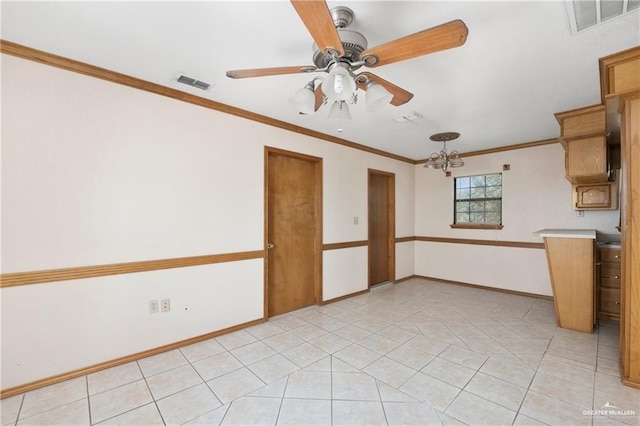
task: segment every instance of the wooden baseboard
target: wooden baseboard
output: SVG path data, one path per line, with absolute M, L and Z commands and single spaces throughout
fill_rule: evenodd
M 636 381 L 632 379 L 627 378 L 623 378 L 622 381 L 623 384 L 627 386 L 640 389 L 640 382 Z
M 530 293 L 507 289 L 492 287 L 481 285 L 462 282 L 419 275 L 415 275 L 416 278 L 421 278 L 429 280 L 443 283 L 463 286 L 468 287 L 476 288 L 495 291 L 504 293 L 538 298 L 553 301 L 553 297 L 549 296 Z
M 371 292 L 369 291 L 371 290 L 368 289 L 345 295 L 331 299 L 327 300 L 321 302 L 320 305 L 325 305 L 333 303 L 350 298 L 360 295 L 365 294 Z
M 256 320 L 251 321 L 224 329 L 170 344 L 105 362 L 58 375 L 39 380 L 26 384 L 0 391 L 0 399 L 2 399 L 20 394 L 57 383 L 96 372 L 158 354 L 196 343 L 245 328 L 265 322 L 264 317 Z
M 415 275 L 412 275 L 393 281 L 393 284 L 398 284 L 405 281 L 409 280 L 413 278 L 417 278 L 417 276 Z

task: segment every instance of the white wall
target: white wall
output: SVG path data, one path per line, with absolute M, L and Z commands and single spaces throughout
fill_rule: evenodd
M 264 145 L 323 157 L 323 241 L 327 243 L 367 240 L 367 172 L 369 168 L 396 173 L 396 235 L 540 242 L 531 232 L 548 227 L 594 228 L 614 235 L 618 212 L 586 212 L 584 218 L 577 218 L 570 205 L 571 186 L 564 178 L 562 146 L 552 145 L 467 158 L 465 167 L 454 171 L 454 176 L 498 172 L 506 162 L 512 169 L 504 174 L 503 231 L 453 230 L 448 227 L 452 220 L 453 180 L 438 172 L 148 93 L 3 55 L 2 79 L 2 273 L 19 272 L 244 251 L 261 250 L 263 242 Z M 263 314 L 263 260 L 254 260 L 26 286 L 2 288 L 2 390 L 261 318 Z M 543 250 L 409 241 L 396 245 L 396 279 L 415 274 L 547 295 L 551 293 Z M 323 260 L 323 298 L 327 300 L 367 289 L 367 247 L 324 251 Z M 171 313 L 148 315 L 149 299 L 171 298 Z
M 21 272 L 255 250 L 263 249 L 264 145 L 323 157 L 324 243 L 367 240 L 367 170 L 371 168 L 396 173 L 397 236 L 413 236 L 414 208 L 414 165 L 408 164 L 93 78 L 3 55 L 2 62 L 2 273 Z M 263 260 L 244 261 L 2 289 L 2 390 L 263 317 Z M 367 289 L 366 248 L 356 248 L 326 251 L 323 257 L 323 298 L 329 299 Z M 170 297 L 173 309 L 168 313 L 148 315 L 148 300 Z M 396 256 L 404 274 L 413 274 L 413 250 L 401 249 Z M 353 224 L 354 215 L 360 218 L 358 226 Z
M 542 242 L 542 239 L 533 235 L 534 231 L 545 228 L 572 228 L 595 229 L 604 234 L 617 234 L 615 228 L 619 220 L 619 211 L 586 211 L 583 217 L 578 217 L 571 206 L 571 184 L 564 178 L 564 152 L 560 143 L 465 158 L 465 167 L 452 170 L 452 177 L 447 178 L 441 171 L 427 169 L 420 165 L 416 165 L 416 219 L 415 232 L 417 236 L 525 242 Z M 415 274 L 420 275 L 544 295 L 552 294 L 544 250 L 535 249 L 495 247 L 416 241 Z M 449 226 L 453 221 L 453 177 L 493 173 L 503 172 L 503 230 L 489 230 L 453 229 Z M 510 170 L 502 172 L 502 164 L 510 164 Z

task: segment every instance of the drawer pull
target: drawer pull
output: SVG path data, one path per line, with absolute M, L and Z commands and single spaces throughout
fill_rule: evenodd
M 621 257 L 619 255 L 615 255 L 614 258 L 618 259 Z
M 618 305 L 621 303 L 618 301 L 616 301 L 615 304 Z
M 620 277 L 616 275 L 614 277 L 615 279 L 619 279 Z

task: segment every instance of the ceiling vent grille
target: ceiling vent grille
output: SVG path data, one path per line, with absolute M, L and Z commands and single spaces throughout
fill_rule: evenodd
M 185 75 L 180 73 L 176 79 L 177 82 L 184 84 L 203 90 L 208 90 L 211 86 L 211 84 Z
M 419 119 L 423 118 L 423 116 L 415 111 L 410 113 L 391 119 L 397 123 L 405 123 Z
M 610 20 L 636 10 L 640 9 L 640 0 L 565 0 L 565 4 L 567 9 L 570 27 L 572 34 L 575 34 L 586 29 L 605 23 Z

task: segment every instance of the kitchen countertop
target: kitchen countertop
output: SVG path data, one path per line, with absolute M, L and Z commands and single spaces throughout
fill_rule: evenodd
M 534 232 L 533 234 L 540 237 L 563 238 L 577 238 L 596 239 L 596 229 L 543 229 Z

